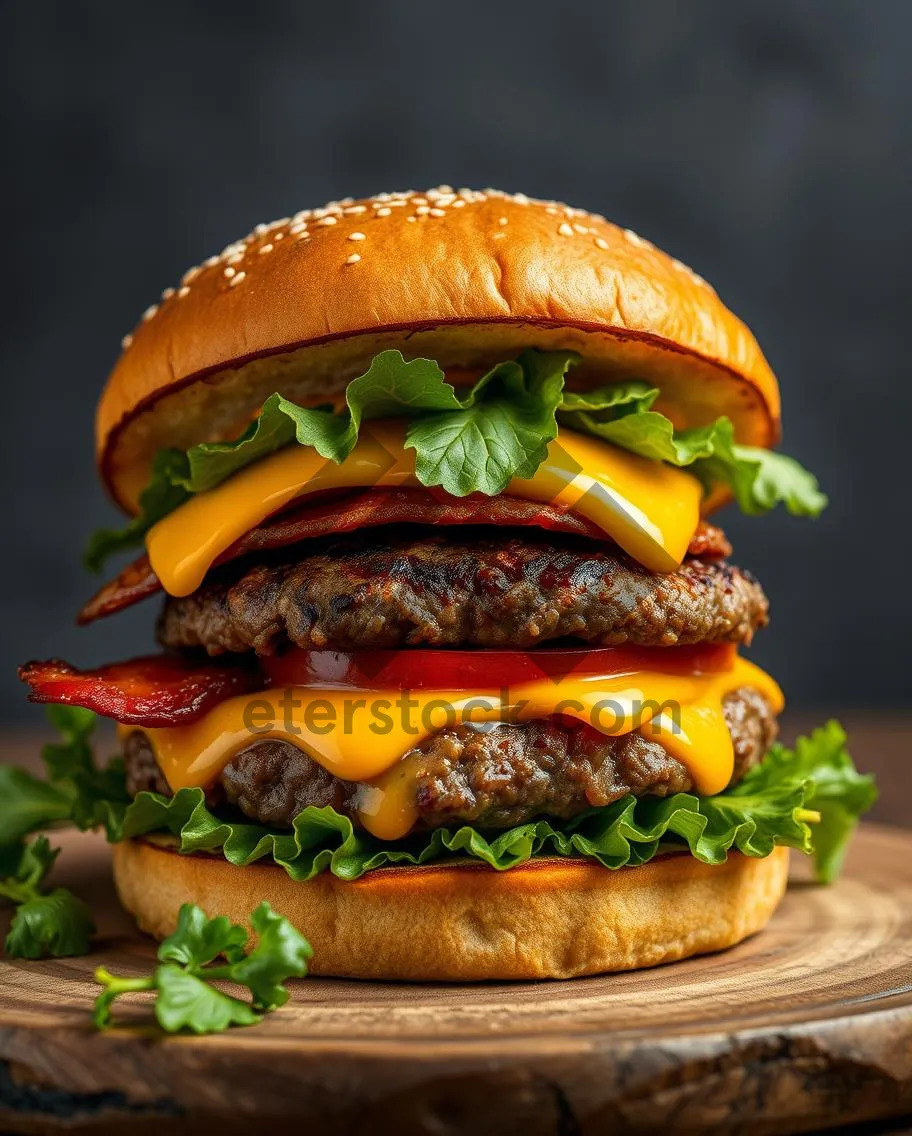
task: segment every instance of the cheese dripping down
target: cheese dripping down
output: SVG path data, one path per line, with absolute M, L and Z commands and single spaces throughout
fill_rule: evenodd
M 414 787 L 422 764 L 415 747 L 429 734 L 467 722 L 478 728 L 501 722 L 517 722 L 563 715 L 585 722 L 608 737 L 637 731 L 662 745 L 687 768 L 698 794 L 711 795 L 727 787 L 733 772 L 733 745 L 723 712 L 723 698 L 743 686 L 758 689 L 778 714 L 785 701 L 776 682 L 755 665 L 737 656 L 728 670 L 688 675 L 649 671 L 607 676 L 566 677 L 556 682 L 546 677 L 500 691 L 379 690 L 373 693 L 351 688 L 276 688 L 227 700 L 193 724 L 168 728 L 120 727 L 123 736 L 138 729 L 146 736 L 171 789 L 212 786 L 233 756 L 259 741 L 273 738 L 291 743 L 336 777 L 362 785 L 356 806 L 362 825 L 376 837 L 390 841 L 405 836 L 418 818 Z

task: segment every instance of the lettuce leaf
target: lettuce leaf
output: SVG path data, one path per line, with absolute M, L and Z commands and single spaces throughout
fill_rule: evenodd
M 830 883 L 840 874 L 846 850 L 859 818 L 877 801 L 878 792 L 872 776 L 859 774 L 846 747 L 847 736 L 839 722 L 831 720 L 807 737 L 799 737 L 793 750 L 776 743 L 772 746 L 762 765 L 747 774 L 735 791 L 743 797 L 754 796 L 757 801 L 768 797 L 771 786 L 786 779 L 803 778 L 811 787 L 805 808 L 818 812 L 821 818 L 814 826 L 813 841 L 817 875 L 821 882 Z
M 815 477 L 789 456 L 735 442 L 732 421 L 722 416 L 710 425 L 677 431 L 667 417 L 651 409 L 660 392 L 637 380 L 579 394 L 565 393 L 559 419 L 561 425 L 587 432 L 650 459 L 664 461 L 679 467 L 689 467 L 708 491 L 719 483 L 729 488 L 742 511 L 750 515 L 763 514 L 782 502 L 793 515 L 818 516 L 828 502 Z

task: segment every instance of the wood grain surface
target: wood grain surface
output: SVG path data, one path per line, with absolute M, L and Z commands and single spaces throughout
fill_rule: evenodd
M 726 953 L 637 973 L 550 983 L 412 986 L 311 979 L 295 983 L 293 1001 L 257 1027 L 211 1038 L 163 1038 L 152 1025 L 147 1002 L 123 1003 L 117 1028 L 99 1035 L 89 1023 L 96 965 L 129 975 L 148 972 L 155 945 L 139 937 L 117 906 L 109 880 L 109 849 L 95 835 L 59 834 L 65 848 L 58 879 L 93 902 L 100 929 L 95 951 L 89 958 L 42 962 L 0 959 L 0 1132 L 240 1132 L 292 1123 L 312 1136 L 334 1133 L 499 1133 L 521 1125 L 524 1135 L 639 1131 L 784 1133 L 813 1130 L 912 1113 L 912 835 L 871 825 L 858 835 L 842 882 L 829 889 L 810 885 L 807 863 L 797 857 L 789 895 L 767 931 Z

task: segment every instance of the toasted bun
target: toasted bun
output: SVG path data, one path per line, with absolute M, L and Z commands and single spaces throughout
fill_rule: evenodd
M 115 879 L 121 900 L 143 930 L 161 939 L 175 930 L 179 907 L 188 901 L 201 905 L 211 917 L 220 913 L 246 924 L 253 909 L 265 899 L 308 937 L 314 949 L 312 971 L 317 974 L 374 979 L 457 981 L 558 978 L 647 967 L 732 946 L 765 926 L 780 901 L 786 886 L 789 856 L 781 847 L 765 860 L 732 854 L 724 865 L 708 866 L 685 854 L 662 855 L 645 866 L 614 871 L 586 862 L 547 858 L 501 873 L 483 866 L 439 866 L 381 869 L 349 882 L 325 873 L 306 883 L 294 883 L 280 867 L 261 864 L 240 868 L 212 856 L 186 855 L 149 842 L 129 841 L 115 847 Z
M 741 442 L 769 447 L 778 439 L 779 398 L 776 380 L 753 336 L 699 276 L 633 233 L 579 209 L 495 192 L 441 189 L 336 203 L 264 226 L 188 273 L 143 318 L 113 370 L 97 411 L 97 449 L 102 476 L 118 502 L 133 511 L 157 450 L 234 437 L 275 390 L 304 405 L 338 400 L 345 385 L 382 348 L 436 359 L 457 384 L 527 347 L 576 349 L 584 358 L 569 379 L 577 387 L 638 375 L 662 389 L 659 407 L 680 426 L 701 425 L 727 413 Z

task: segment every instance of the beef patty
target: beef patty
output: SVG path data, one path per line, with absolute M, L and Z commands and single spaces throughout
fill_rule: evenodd
M 605 806 L 627 794 L 664 796 L 693 789 L 692 781 L 684 766 L 647 733 L 605 737 L 587 725 L 551 719 L 499 725 L 485 731 L 462 725 L 428 737 L 403 757 L 415 782 L 420 827 L 429 828 L 469 823 L 485 828 L 505 828 L 542 816 L 569 818 L 593 806 Z M 358 823 L 355 811 L 365 800 L 366 786 L 338 779 L 289 742 L 266 739 L 248 746 L 229 762 L 208 798 L 213 807 L 226 800 L 250 817 L 272 828 L 287 828 L 304 807 L 329 805 Z M 735 755 L 734 782 L 762 758 L 776 734 L 777 721 L 767 701 L 753 688 L 741 688 L 724 699 L 724 715 L 733 739 Z M 136 731 L 127 738 L 125 753 L 128 788 L 133 795 L 143 789 L 169 793 L 145 736 Z
M 472 538 L 443 532 L 381 543 L 368 540 L 346 541 L 300 559 L 250 567 L 239 578 L 210 582 L 189 597 L 168 599 L 159 626 L 159 637 L 165 648 L 204 648 L 212 655 L 230 652 L 274 653 L 291 644 L 307 648 L 335 647 L 345 649 L 415 645 L 526 648 L 565 636 L 600 645 L 658 645 L 750 641 L 755 630 L 767 623 L 768 601 L 752 575 L 723 561 L 688 558 L 675 573 L 653 575 L 619 550 L 586 543 L 509 536 Z

